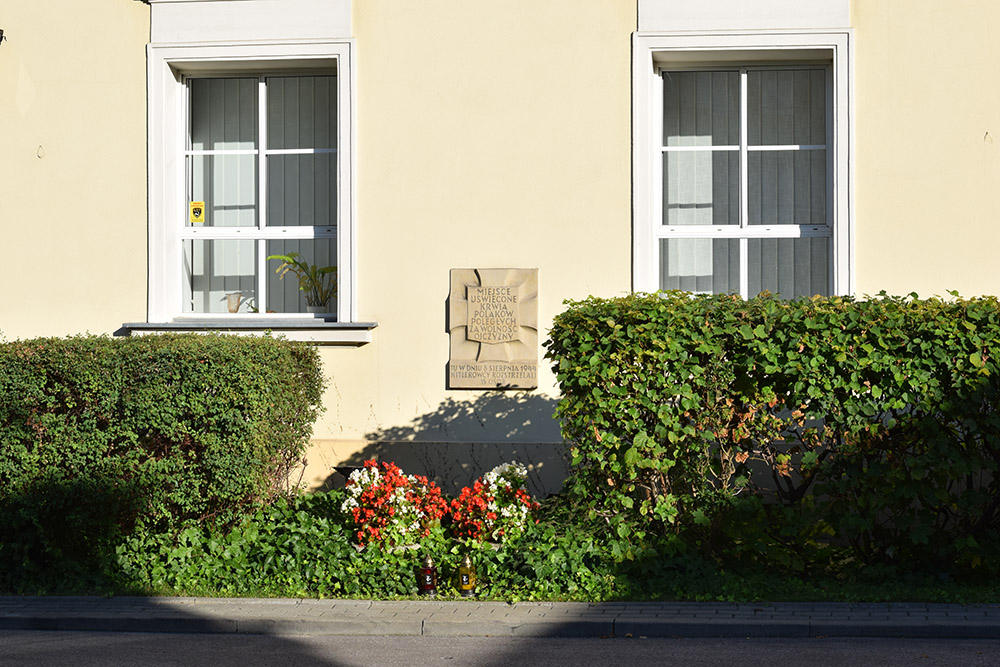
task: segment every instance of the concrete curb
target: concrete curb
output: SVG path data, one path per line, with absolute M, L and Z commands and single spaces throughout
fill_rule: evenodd
M 839 637 L 1000 639 L 1000 605 L 776 603 L 770 604 L 683 603 L 515 603 L 468 601 L 406 601 L 96 597 L 0 597 L 0 631 L 11 630 L 298 635 L 596 637 L 758 637 L 781 638 Z

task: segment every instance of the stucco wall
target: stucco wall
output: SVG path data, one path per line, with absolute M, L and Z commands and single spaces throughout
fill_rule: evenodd
M 539 314 L 541 339 L 565 298 L 621 294 L 630 288 L 630 38 L 636 19 L 634 0 L 517 0 L 499 3 L 489 0 L 365 0 L 352 7 L 358 76 L 358 306 L 360 319 L 379 321 L 372 344 L 362 348 L 322 351 L 332 383 L 328 396 L 329 411 L 316 429 L 319 438 L 341 439 L 335 455 L 316 452 L 314 461 L 336 459 L 368 439 L 446 442 L 557 442 L 560 434 L 551 418 L 555 380 L 541 358 L 540 388 L 529 397 L 485 398 L 478 392 L 444 390 L 449 339 L 444 327 L 450 268 L 539 268 Z M 508 406 L 519 401 L 525 418 L 512 419 Z M 436 444 L 425 456 L 452 458 Z
M 998 52 L 996 25 L 1000 19 L 1000 4 L 987 0 L 955 0 L 945 3 L 928 0 L 855 0 L 851 10 L 856 42 L 856 202 L 857 220 L 856 285 L 858 294 L 879 292 L 941 294 L 952 288 L 966 295 L 1000 293 L 997 256 L 1000 244 L 1000 90 L 995 81 Z
M 0 333 L 9 338 L 115 331 L 122 322 L 145 318 L 146 298 L 146 125 L 144 48 L 149 36 L 149 7 L 133 0 L 45 0 L 3 0 L 0 4 L 0 26 L 7 38 L 0 46 L 0 223 L 2 238 L 0 269 Z
M 637 28 L 636 0 L 367 0 L 354 2 L 351 13 L 356 70 L 357 274 L 359 320 L 379 322 L 372 344 L 321 350 L 330 383 L 306 482 L 321 483 L 334 463 L 375 455 L 450 470 L 454 477 L 514 455 L 542 460 L 545 446 L 557 451 L 554 378 L 541 358 L 540 389 L 524 395 L 445 390 L 448 337 L 445 320 L 450 268 L 538 268 L 541 339 L 565 299 L 623 294 L 631 287 L 631 35 Z M 135 0 L 61 0 L 2 0 L 0 25 L 9 39 L 0 46 L 0 217 L 4 249 L 0 283 L 0 332 L 8 338 L 113 331 L 124 322 L 145 320 L 147 271 L 145 45 L 149 37 L 149 7 Z M 990 80 L 997 57 L 992 25 L 1000 16 L 1000 4 L 983 0 L 852 0 L 850 24 L 854 31 L 855 284 L 857 293 L 999 293 L 993 258 L 999 245 L 1000 89 Z

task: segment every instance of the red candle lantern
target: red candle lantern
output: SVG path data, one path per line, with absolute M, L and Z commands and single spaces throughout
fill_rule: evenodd
M 418 571 L 418 591 L 423 595 L 432 597 L 436 595 L 437 579 L 438 574 L 437 569 L 432 558 L 428 554 L 422 566 Z

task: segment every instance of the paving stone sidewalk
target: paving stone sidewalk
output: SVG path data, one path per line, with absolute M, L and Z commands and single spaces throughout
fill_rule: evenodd
M 591 637 L 912 637 L 1000 639 L 1000 604 L 974 605 L 898 603 L 894 604 L 790 603 L 732 604 L 722 603 L 514 603 L 475 601 L 406 601 L 96 597 L 0 597 L 0 630 L 44 630 L 154 632 L 234 633 L 296 635 L 380 635 Z

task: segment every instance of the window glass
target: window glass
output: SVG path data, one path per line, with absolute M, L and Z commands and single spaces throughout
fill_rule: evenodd
M 659 244 L 660 258 L 660 269 L 659 290 L 681 290 L 699 293 L 738 293 L 740 285 L 739 248 L 739 240 L 735 239 L 661 239 Z
M 663 192 L 663 225 L 738 225 L 740 212 L 739 155 L 738 151 L 670 151 L 663 154 L 664 187 Z
M 257 312 L 257 265 L 256 242 L 252 240 L 209 240 L 193 239 L 184 242 L 185 312 L 202 313 Z
M 268 149 L 333 149 L 337 147 L 336 76 L 297 76 L 293 77 L 267 77 Z
M 827 129 L 826 69 L 797 69 L 793 70 L 751 70 L 747 72 L 748 145 L 825 145 Z
M 205 78 L 190 80 L 190 149 L 195 150 L 255 150 L 257 146 L 258 123 L 257 78 Z
M 257 160 L 254 154 L 218 155 L 195 154 L 187 157 L 189 180 L 189 202 L 204 202 L 204 213 L 196 223 L 188 216 L 187 221 L 188 226 L 211 227 L 257 226 Z
M 780 151 L 763 150 L 748 152 L 748 223 L 752 225 L 785 224 L 808 225 L 825 224 L 827 217 L 827 163 L 825 150 Z
M 287 240 L 271 240 L 266 242 L 267 270 L 266 282 L 268 311 L 278 313 L 301 313 L 312 312 L 335 313 L 337 304 L 336 283 L 336 240 L 332 238 L 319 239 Z M 306 267 L 308 276 L 304 281 L 305 290 L 301 289 L 298 275 L 292 270 L 281 274 L 283 261 L 274 256 L 285 256 L 296 260 Z M 309 306 L 315 306 L 311 312 Z
M 751 296 L 766 290 L 786 298 L 829 294 L 829 238 L 810 238 L 748 239 L 748 257 L 749 291 Z
M 737 146 L 739 142 L 739 98 L 740 82 L 739 73 L 735 71 L 721 72 L 700 71 L 696 72 L 667 72 L 663 73 L 664 91 L 664 121 L 663 130 L 664 144 L 670 146 Z
M 337 262 L 338 188 L 336 75 L 316 76 L 272 76 L 189 79 L 189 147 L 186 153 L 189 212 L 183 234 L 185 287 L 184 310 L 191 313 L 337 313 Z M 276 273 L 283 261 L 273 256 L 288 257 L 291 270 Z M 263 102 L 266 122 L 260 123 L 259 102 Z
M 766 290 L 788 297 L 829 293 L 832 228 L 829 224 L 828 109 L 827 68 L 759 67 L 714 71 L 668 71 L 663 73 L 662 224 L 659 245 L 659 288 L 721 293 L 736 292 L 749 297 Z
M 257 78 L 206 78 L 190 80 L 190 136 L 186 162 L 189 202 L 203 203 L 203 213 L 196 221 L 189 216 L 185 224 L 199 227 L 252 226 L 257 225 L 257 135 L 258 131 Z
M 663 74 L 664 90 L 664 113 L 663 134 L 664 146 L 671 148 L 663 153 L 664 188 L 663 193 L 663 225 L 722 225 L 739 224 L 739 73 L 734 71 L 700 72 L 667 72 Z
M 268 181 L 268 226 L 331 226 L 336 224 L 336 156 L 329 153 L 315 154 L 289 154 L 269 155 L 267 159 Z

